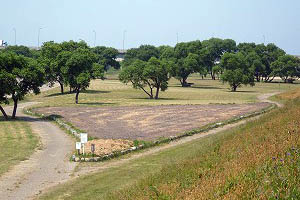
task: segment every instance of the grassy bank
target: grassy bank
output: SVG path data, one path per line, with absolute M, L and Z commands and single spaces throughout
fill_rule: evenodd
M 258 120 L 254 121 L 235 129 L 184 144 L 158 153 L 134 160 L 120 166 L 112 167 L 95 174 L 85 176 L 73 181 L 55 188 L 40 198 L 43 199 L 163 199 L 225 199 L 274 198 L 292 197 L 299 198 L 300 192 L 299 174 L 300 150 L 300 125 L 298 119 L 300 115 L 300 99 L 292 100 L 283 108 L 270 112 Z
M 74 101 L 75 95 L 67 93 L 63 95 L 60 94 L 59 87 L 43 93 L 37 96 L 32 95 L 28 98 L 32 101 L 42 102 L 42 106 L 111 106 L 150 105 L 190 104 L 229 103 L 249 103 L 256 102 L 258 95 L 266 93 L 279 92 L 277 91 L 283 92 L 298 87 L 298 84 L 260 83 L 256 83 L 256 87 L 246 87 L 238 88 L 238 91 L 234 93 L 228 90 L 228 85 L 216 80 L 215 81 L 208 79 L 203 80 L 194 74 L 188 81 L 194 83 L 193 87 L 185 88 L 181 87 L 178 80 L 172 79 L 169 82 L 169 89 L 165 92 L 160 92 L 160 100 L 149 100 L 144 92 L 140 90 L 136 90 L 131 87 L 131 85 L 125 85 L 117 80 L 94 80 L 87 91 L 80 93 L 79 100 L 79 104 L 75 105 Z M 68 88 L 64 89 L 68 92 Z
M 29 123 L 20 121 L 4 121 L 0 119 L 0 152 L 1 150 L 0 159 L 0 177 L 4 173 L 8 171 L 12 166 L 17 164 L 21 161 L 26 160 L 34 151 L 38 144 L 38 138 L 32 131 Z

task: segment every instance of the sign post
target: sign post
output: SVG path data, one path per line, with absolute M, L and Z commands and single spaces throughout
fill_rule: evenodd
M 94 156 L 95 148 L 95 144 L 91 144 L 91 151 L 93 156 Z
M 83 155 L 84 153 L 84 144 L 87 143 L 88 139 L 88 134 L 86 133 L 81 133 L 80 136 L 81 142 L 83 146 Z
M 81 142 L 76 142 L 76 150 L 78 151 L 78 155 L 80 155 L 81 146 Z

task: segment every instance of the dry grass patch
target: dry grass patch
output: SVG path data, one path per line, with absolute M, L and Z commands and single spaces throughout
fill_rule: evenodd
M 29 123 L 21 121 L 4 121 L 0 120 L 0 152 L 1 150 L 0 159 L 0 177 L 4 173 L 8 171 L 11 167 L 28 158 L 34 151 L 38 144 L 38 138 L 32 131 Z

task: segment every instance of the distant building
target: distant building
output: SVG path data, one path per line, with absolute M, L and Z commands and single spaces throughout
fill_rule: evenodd
M 3 41 L 5 40 L 0 40 L 0 47 L 5 48 L 7 46 L 7 42 Z
M 126 50 L 121 50 L 119 49 L 118 51 L 119 53 L 116 58 L 116 61 L 121 62 L 124 60 L 126 52 L 128 51 Z

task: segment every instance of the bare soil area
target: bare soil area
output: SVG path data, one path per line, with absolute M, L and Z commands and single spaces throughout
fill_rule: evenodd
M 117 107 L 49 107 L 39 108 L 34 111 L 48 115 L 52 115 L 53 114 L 62 116 L 67 121 L 71 123 L 76 127 L 87 132 L 91 136 L 102 139 L 113 139 L 144 140 L 149 141 L 164 137 L 172 136 L 207 125 L 207 124 L 225 120 L 263 109 L 269 105 L 269 103 L 261 102 L 263 103 L 243 104 L 234 104 L 200 105 L 173 105 L 151 106 L 139 106 Z
M 90 154 L 92 154 L 91 147 L 93 143 L 95 146 L 95 150 L 94 154 L 98 156 L 101 156 L 109 154 L 113 152 L 119 152 L 123 150 L 129 149 L 130 147 L 134 146 L 132 141 L 119 139 L 118 140 L 108 139 L 97 139 L 89 141 L 85 144 L 84 150 L 85 148 L 85 153 Z

